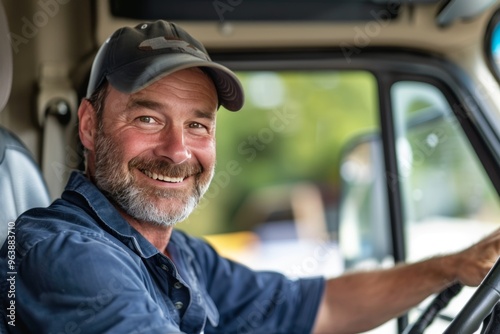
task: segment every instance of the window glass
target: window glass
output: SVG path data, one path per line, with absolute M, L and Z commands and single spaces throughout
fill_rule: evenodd
M 213 181 L 199 207 L 187 221 L 177 226 L 196 235 L 208 237 L 209 241 L 217 239 L 213 244 L 224 255 L 244 261 L 263 254 L 271 270 L 290 269 L 285 257 L 308 253 L 297 250 L 296 241 L 313 240 L 313 254 L 321 254 L 327 250 L 318 248 L 322 241 L 336 245 L 338 238 L 338 204 L 341 196 L 340 161 L 341 153 L 350 140 L 360 134 L 374 132 L 378 127 L 378 107 L 375 78 L 369 72 L 355 71 L 248 71 L 237 73 L 245 89 L 246 99 L 244 109 L 235 113 L 222 109 L 218 111 L 217 128 L 217 166 Z M 305 274 L 319 273 L 319 267 L 309 258 L 302 265 L 312 267 Z M 340 256 L 331 256 L 339 262 L 330 267 L 337 273 L 344 266 Z M 270 258 L 277 258 L 280 263 L 272 262 Z M 259 267 L 264 265 L 260 259 Z
M 250 217 L 234 218 L 241 205 L 249 195 L 269 187 L 295 184 L 299 182 L 308 182 L 329 187 L 333 191 L 338 190 L 339 181 L 338 166 L 339 153 L 347 140 L 356 134 L 372 130 L 377 125 L 375 85 L 373 77 L 368 72 L 336 72 L 332 71 L 310 72 L 238 72 L 246 93 L 244 110 L 234 113 L 221 109 L 218 113 L 217 126 L 217 167 L 212 184 L 198 210 L 193 216 L 196 223 L 189 221 L 187 225 L 199 234 L 233 231 L 255 227 L 263 221 L 247 221 Z
M 437 254 L 458 250 L 470 245 L 497 227 L 499 222 L 500 208 L 498 198 L 475 153 L 453 113 L 449 104 L 442 92 L 434 86 L 426 83 L 406 81 L 393 84 L 392 91 L 396 138 L 396 146 L 404 206 L 407 253 L 409 262 Z M 455 315 L 472 291 L 466 291 L 450 305 L 448 312 Z M 449 324 L 441 320 L 443 326 Z M 436 327 L 441 323 L 437 321 Z
M 500 212 L 497 196 L 479 161 L 451 110 L 450 106 L 441 92 L 435 87 L 429 84 L 416 82 L 398 82 L 392 88 L 393 103 L 396 122 L 398 164 L 400 173 L 400 181 L 403 188 L 406 219 L 408 238 L 408 255 L 411 260 L 431 255 L 427 252 L 441 251 L 435 247 L 443 247 L 442 251 L 450 251 L 450 247 L 460 249 L 473 240 L 474 236 L 479 237 L 489 232 L 497 226 Z M 455 242 L 437 242 L 445 236 Z M 427 242 L 436 242 L 432 247 L 424 247 Z M 416 238 L 421 234 L 423 239 Z

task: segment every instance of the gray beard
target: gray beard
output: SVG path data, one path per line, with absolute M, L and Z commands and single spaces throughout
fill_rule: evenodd
M 141 187 L 135 183 L 133 175 L 129 171 L 131 170 L 130 163 L 125 172 L 119 163 L 121 152 L 111 139 L 102 134 L 102 131 L 98 131 L 96 138 L 95 155 L 95 173 L 94 178 L 97 186 L 110 200 L 116 204 L 129 215 L 137 220 L 159 226 L 167 227 L 171 227 L 184 220 L 191 214 L 207 190 L 214 173 L 214 169 L 212 167 L 208 181 L 204 183 L 200 182 L 200 176 L 196 176 L 196 186 L 193 190 L 192 194 L 188 195 L 175 189 L 155 190 Z M 162 209 L 156 206 L 149 198 L 153 197 L 161 198 L 182 199 L 182 205 L 173 207 L 171 206 L 166 209 Z
M 127 188 L 109 195 L 109 197 L 125 211 L 129 215 L 140 221 L 150 223 L 159 226 L 167 227 L 174 226 L 178 223 L 186 219 L 193 211 L 199 202 L 202 196 L 189 196 L 183 206 L 177 208 L 177 210 L 169 210 L 167 213 L 156 206 L 144 196 L 143 191 L 131 185 Z

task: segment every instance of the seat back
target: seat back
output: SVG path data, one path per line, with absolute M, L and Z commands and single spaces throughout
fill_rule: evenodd
M 26 210 L 34 207 L 47 206 L 50 202 L 50 197 L 40 169 L 29 151 L 17 136 L 4 127 L 0 126 L 0 246 L 4 244 L 9 228 L 20 214 Z M 10 44 L 8 37 L 8 25 L 4 9 L 0 1 L 0 112 L 3 110 L 10 94 L 13 68 Z
M 38 165 L 32 157 L 30 152 L 16 135 L 4 128 L 0 126 L 0 222 L 2 227 L 0 230 L 0 245 L 2 245 L 7 235 L 8 229 L 8 224 L 14 222 L 19 215 L 26 210 L 34 207 L 47 206 L 50 202 L 50 196 Z

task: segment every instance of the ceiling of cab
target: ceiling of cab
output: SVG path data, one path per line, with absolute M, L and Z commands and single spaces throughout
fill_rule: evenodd
M 388 19 L 394 19 L 398 14 L 399 7 L 404 3 L 435 3 L 440 0 L 408 0 L 404 1 L 386 0 L 274 0 L 216 0 L 212 1 L 202 0 L 169 1 L 161 0 L 110 0 L 111 13 L 116 17 L 143 20 L 161 19 L 183 21 L 218 21 L 222 20 L 235 21 L 327 21 L 357 21 L 373 19 L 373 12 L 379 12 L 385 9 L 389 14 Z

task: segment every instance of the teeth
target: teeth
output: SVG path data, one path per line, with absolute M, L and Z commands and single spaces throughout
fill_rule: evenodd
M 183 181 L 183 178 L 173 178 L 163 175 L 155 173 L 151 173 L 150 171 L 143 171 L 145 175 L 146 174 L 149 177 L 156 180 L 160 180 L 166 182 L 174 183 L 178 183 Z

